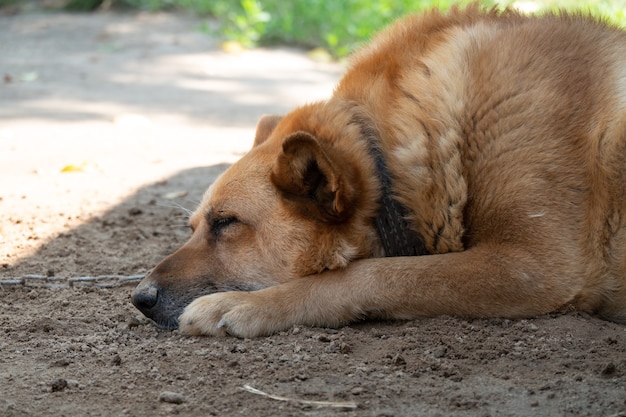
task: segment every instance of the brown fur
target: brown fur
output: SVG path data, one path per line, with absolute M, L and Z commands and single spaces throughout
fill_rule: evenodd
M 331 99 L 296 109 L 284 117 L 267 117 L 260 121 L 253 149 L 212 184 L 190 221 L 194 233 L 188 243 L 157 266 L 134 292 L 134 303 L 162 326 L 176 327 L 179 312 L 181 331 L 190 334 L 253 336 L 270 334 L 297 324 L 335 326 L 365 317 L 410 318 L 448 314 L 475 317 L 529 317 L 570 306 L 626 323 L 626 33 L 580 15 L 526 17 L 512 11 L 484 11 L 475 5 L 444 14 L 435 12 L 403 18 L 358 53 Z M 374 134 L 390 170 L 394 195 L 410 210 L 409 224 L 422 235 L 431 256 L 385 258 L 374 224 L 380 193 L 380 181 L 363 132 Z

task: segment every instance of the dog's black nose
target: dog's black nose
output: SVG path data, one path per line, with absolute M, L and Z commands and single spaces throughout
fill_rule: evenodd
M 134 289 L 131 300 L 133 305 L 145 314 L 147 310 L 151 309 L 153 307 L 157 304 L 159 292 L 157 287 L 153 285 L 143 285 L 141 284 Z

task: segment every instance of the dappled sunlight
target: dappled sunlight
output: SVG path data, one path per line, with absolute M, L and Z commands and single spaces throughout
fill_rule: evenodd
M 512 7 L 524 13 L 533 13 L 538 11 L 541 9 L 541 5 L 537 2 L 531 1 L 517 1 L 512 4 Z
M 70 22 L 65 15 L 19 16 L 3 19 L 0 34 L 0 53 L 3 57 L 5 79 L 0 100 L 11 104 L 0 106 L 0 120 L 12 122 L 39 120 L 72 122 L 91 120 L 111 121 L 123 113 L 142 114 L 158 125 L 159 118 L 180 119 L 185 123 L 226 127 L 254 127 L 258 117 L 268 112 L 281 113 L 310 100 L 328 97 L 343 68 L 335 64 L 314 63 L 299 51 L 285 50 L 246 51 L 235 54 L 224 53 L 209 36 L 194 29 L 201 21 L 191 18 L 175 20 L 167 15 L 128 15 L 96 14 Z M 15 41 L 16 32 L 20 37 L 20 42 Z
M 311 101 L 329 98 L 343 67 L 336 64 L 315 63 L 302 54 L 295 51 L 276 49 L 278 50 L 250 50 L 235 54 L 219 52 L 181 56 L 163 56 L 156 65 L 163 67 L 178 65 L 189 69 L 174 81 L 174 85 L 186 90 L 201 91 L 211 94 L 225 96 L 240 106 L 251 106 L 262 105 L 270 107 L 278 107 L 286 111 L 294 107 Z
M 186 169 L 197 167 L 233 163 L 251 147 L 253 133 L 251 129 L 228 129 L 191 131 L 187 129 L 139 127 L 111 124 L 83 123 L 70 129 L 52 128 L 40 122 L 14 132 L 5 129 L 0 136 L 0 209 L 3 219 L 0 229 L 0 264 L 12 265 L 30 256 L 42 246 L 66 232 L 98 217 L 148 185 L 162 182 L 164 186 L 162 194 L 156 194 L 155 203 L 171 204 L 170 199 L 185 200 L 189 192 L 185 187 L 174 189 L 166 187 L 169 178 Z M 202 182 L 201 188 L 205 188 L 214 180 L 213 176 Z M 190 208 L 196 203 L 187 203 Z
M 30 275 L 53 275 L 62 279 L 76 276 L 131 275 L 144 274 L 163 254 L 189 237 L 187 223 L 188 211 L 194 209 L 206 188 L 229 165 L 225 163 L 181 170 L 136 187 L 122 186 L 104 174 L 103 169 L 93 163 L 85 163 L 76 172 L 51 175 L 43 181 L 48 187 L 40 187 L 34 199 L 29 188 L 23 189 L 22 204 L 35 202 L 36 208 L 29 207 L 26 213 L 20 212 L 11 204 L 7 204 L 0 243 L 0 264 L 5 271 L 0 276 L 18 278 Z M 50 197 L 46 202 L 40 197 Z
M 502 6 L 509 6 L 526 14 L 531 14 L 536 13 L 541 14 L 547 12 L 558 12 L 563 11 L 587 14 L 600 18 L 602 18 L 619 26 L 626 26 L 626 5 L 623 0 L 525 0 L 503 0 L 498 3 Z

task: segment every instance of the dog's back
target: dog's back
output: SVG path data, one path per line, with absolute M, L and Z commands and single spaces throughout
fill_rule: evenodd
M 580 15 L 529 17 L 510 11 L 484 13 L 476 6 L 444 15 L 434 12 L 399 21 L 359 54 L 337 90 L 335 99 L 364 102 L 378 127 L 391 169 L 395 170 L 395 190 L 412 212 L 412 221 L 431 248 L 438 253 L 465 250 L 477 243 L 514 244 L 549 266 L 555 282 L 567 276 L 572 288 L 584 288 L 579 294 L 580 307 L 593 312 L 599 306 L 605 315 L 626 321 L 626 176 L 626 33 Z

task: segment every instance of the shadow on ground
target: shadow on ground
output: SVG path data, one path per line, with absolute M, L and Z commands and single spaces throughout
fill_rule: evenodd
M 0 287 L 0 385 L 0 414 L 11 416 L 59 415 L 206 416 L 245 415 L 284 417 L 296 415 L 321 416 L 335 415 L 376 417 L 409 415 L 432 416 L 623 416 L 626 412 L 626 327 L 574 312 L 553 314 L 529 320 L 471 320 L 447 317 L 401 322 L 365 322 L 337 329 L 295 328 L 264 339 L 186 338 L 175 332 L 158 330 L 131 305 L 129 297 L 132 287 L 102 288 L 84 285 L 58 289 L 14 285 Z M 199 200 L 208 184 L 228 166 L 224 164 L 188 170 L 143 188 L 107 212 L 53 238 L 31 256 L 21 261 L 14 269 L 63 271 L 88 270 L 98 274 L 135 274 L 145 272 L 187 239 L 184 210 L 173 206 Z M 288 400 L 282 401 L 258 396 L 243 389 L 246 385 Z M 321 406 L 309 401 L 324 401 Z
M 158 261 L 178 248 L 191 234 L 187 226 L 188 210 L 193 210 L 207 188 L 229 164 L 221 164 L 203 168 L 196 168 L 185 170 L 167 179 L 144 187 L 122 202 L 101 215 L 94 217 L 77 227 L 65 230 L 38 248 L 34 254 L 18 261 L 2 272 L 3 276 L 19 276 L 14 271 L 22 271 L 21 275 L 36 274 L 61 277 L 112 275 L 131 275 L 144 274 L 155 265 Z

